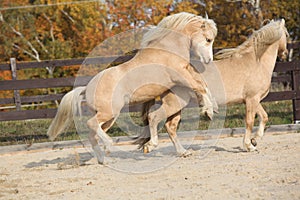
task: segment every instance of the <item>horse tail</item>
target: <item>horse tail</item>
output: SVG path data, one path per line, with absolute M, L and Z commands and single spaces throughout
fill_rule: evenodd
M 138 136 L 134 138 L 136 140 L 132 143 L 134 144 L 138 144 L 140 146 L 137 148 L 141 148 L 144 144 L 150 140 L 150 134 L 149 123 L 148 116 L 151 106 L 153 106 L 155 103 L 155 99 L 154 99 L 147 102 L 143 103 L 142 108 L 142 120 L 144 127 L 143 132 L 138 135 Z
M 47 134 L 49 138 L 49 139 L 53 141 L 58 135 L 62 133 L 65 128 L 69 125 L 70 125 L 73 120 L 73 114 L 74 112 L 81 113 L 81 108 L 80 103 L 82 99 L 82 95 L 85 91 L 86 87 L 78 87 L 73 90 L 67 93 L 62 99 L 57 111 L 57 113 L 55 117 L 49 127 Z

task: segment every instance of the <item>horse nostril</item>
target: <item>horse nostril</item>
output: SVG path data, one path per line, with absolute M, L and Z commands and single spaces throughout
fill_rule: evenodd
M 288 52 L 286 51 L 284 51 L 283 54 L 284 57 L 287 57 L 288 56 Z
M 210 58 L 208 60 L 207 59 L 205 63 L 208 64 L 213 60 Z
M 286 60 L 288 56 L 288 52 L 287 51 L 283 51 L 281 54 L 280 59 L 285 60 Z

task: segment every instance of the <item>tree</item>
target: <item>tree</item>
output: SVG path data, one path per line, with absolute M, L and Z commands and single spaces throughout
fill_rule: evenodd
M 216 22 L 219 29 L 215 44 L 216 47 L 229 47 L 236 46 L 244 41 L 253 29 L 258 29 L 265 19 L 272 19 L 282 17 L 286 18 L 286 23 L 291 36 L 292 40 L 299 40 L 299 8 L 299 1 L 295 0 L 286 1 L 272 0 L 265 1 L 253 0 L 162 0 L 158 1 L 152 0 L 112 0 L 92 2 L 85 1 L 77 3 L 73 3 L 68 0 L 31 0 L 27 1 L 19 0 L 12 2 L 8 0 L 2 0 L 0 3 L 0 42 L 4 48 L 0 48 L 0 62 L 8 61 L 10 57 L 16 57 L 18 61 L 35 60 L 42 60 L 68 58 L 84 57 L 96 46 L 107 38 L 127 30 L 135 28 L 140 28 L 149 25 L 156 25 L 162 18 L 173 13 L 184 11 L 202 15 L 203 17 L 206 13 Z
M 291 40 L 299 40 L 299 31 L 300 15 L 299 11 L 300 3 L 298 0 L 283 1 L 277 0 L 262 1 L 256 0 L 206 0 L 198 3 L 197 10 L 203 15 L 206 11 L 211 19 L 212 18 L 216 23 L 219 31 L 215 44 L 216 47 L 233 47 L 240 44 L 251 34 L 253 29 L 259 29 L 265 20 L 284 18 L 286 19 L 286 26 L 290 33 Z

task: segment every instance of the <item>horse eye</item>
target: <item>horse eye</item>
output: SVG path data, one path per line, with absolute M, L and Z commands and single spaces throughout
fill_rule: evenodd
M 210 43 L 213 41 L 210 39 L 206 38 L 206 40 L 209 44 Z

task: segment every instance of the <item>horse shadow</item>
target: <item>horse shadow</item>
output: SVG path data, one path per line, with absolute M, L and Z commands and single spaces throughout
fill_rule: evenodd
M 175 149 L 172 145 L 167 145 L 169 146 L 159 147 L 151 152 L 144 155 L 143 151 L 138 149 L 125 151 L 120 149 L 116 150 L 116 149 L 108 155 L 105 156 L 111 159 L 127 160 L 142 161 L 149 158 L 156 158 L 160 159 L 166 156 L 172 157 L 176 158 L 177 156 Z M 38 162 L 30 162 L 23 167 L 27 168 L 46 167 L 49 165 L 57 164 L 58 165 L 62 164 L 72 166 L 81 166 L 92 165 L 88 162 L 96 158 L 92 152 L 84 152 L 82 153 L 78 153 L 70 154 L 65 157 L 60 157 L 53 159 L 43 159 Z M 205 146 L 194 144 L 189 145 L 183 145 L 185 149 L 190 149 L 196 152 L 198 151 L 205 150 L 223 151 L 231 153 L 239 153 L 246 152 L 242 148 L 238 147 L 234 147 L 231 149 L 226 149 L 222 147 L 213 145 L 209 146 Z
M 60 157 L 53 159 L 42 159 L 41 161 L 37 162 L 31 162 L 25 165 L 24 167 L 26 168 L 30 168 L 41 167 L 56 164 L 62 164 L 62 163 L 66 165 L 75 165 L 80 166 L 87 165 L 86 163 L 91 160 L 94 156 L 89 152 L 84 152 L 86 153 L 70 154 L 66 157 Z
M 82 166 L 89 165 L 91 165 L 87 163 L 91 160 L 95 158 L 94 154 L 91 152 L 82 152 L 84 153 L 79 153 L 69 154 L 68 156 L 64 157 L 58 157 L 54 159 L 42 159 L 41 161 L 37 162 L 30 162 L 23 166 L 26 168 L 46 167 L 49 165 L 61 164 Z M 172 150 L 175 157 L 175 152 L 172 148 L 172 146 L 168 147 L 164 147 L 155 152 L 155 150 L 147 154 L 144 154 L 140 149 L 124 151 L 120 149 L 115 150 L 104 157 L 107 157 L 115 159 L 132 159 L 137 161 L 144 160 L 151 157 L 156 157 L 161 158 L 164 156 L 172 154 Z
M 230 149 L 226 149 L 223 147 L 214 145 L 208 146 L 203 146 L 195 144 L 193 144 L 189 146 L 186 148 L 185 146 L 186 150 L 188 148 L 193 150 L 193 151 L 210 150 L 225 152 L 232 153 L 243 153 L 247 151 L 242 148 L 238 146 L 237 147 L 233 147 Z
M 214 150 L 217 151 L 223 151 L 231 153 L 243 153 L 247 151 L 238 146 L 236 147 L 231 148 L 233 149 L 226 149 L 222 147 L 213 146 Z

